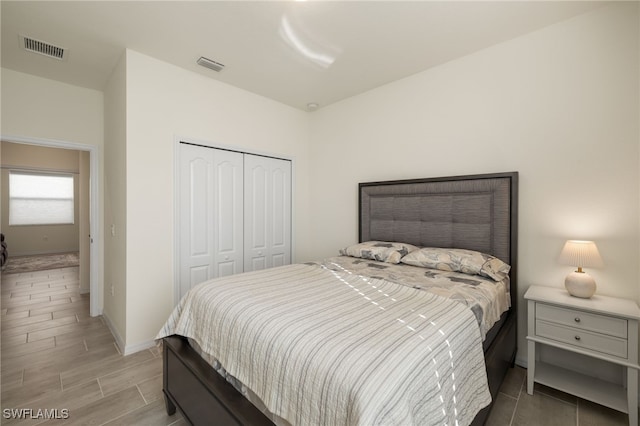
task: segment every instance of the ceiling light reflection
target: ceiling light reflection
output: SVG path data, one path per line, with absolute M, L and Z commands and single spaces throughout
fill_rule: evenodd
M 335 62 L 338 52 L 334 55 L 325 52 L 329 50 L 336 50 L 325 46 L 321 46 L 318 42 L 307 36 L 304 40 L 300 31 L 296 31 L 292 25 L 288 17 L 284 15 L 281 20 L 279 34 L 284 41 L 291 47 L 305 58 L 324 69 L 329 68 Z

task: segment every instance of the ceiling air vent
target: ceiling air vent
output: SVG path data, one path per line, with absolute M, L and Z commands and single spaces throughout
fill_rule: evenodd
M 197 62 L 197 64 L 202 66 L 213 70 L 217 72 L 219 72 L 224 69 L 225 65 L 204 57 L 200 57 L 196 62 Z
M 66 59 L 66 52 L 64 48 L 60 47 L 22 35 L 20 35 L 20 41 L 21 47 L 30 52 L 36 53 L 52 58 L 56 59 L 61 61 Z

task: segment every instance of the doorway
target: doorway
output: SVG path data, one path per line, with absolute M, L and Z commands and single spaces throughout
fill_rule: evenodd
M 78 239 L 81 265 L 80 270 L 82 284 L 84 280 L 86 287 L 81 291 L 90 293 L 90 316 L 97 316 L 102 314 L 103 306 L 103 286 L 99 278 L 99 260 L 101 255 L 100 242 L 98 182 L 98 147 L 70 142 L 28 138 L 2 136 L 1 140 L 12 144 L 29 145 L 37 147 L 54 148 L 78 151 L 78 175 L 87 175 L 89 179 L 78 179 L 78 194 L 88 201 L 78 206 Z M 9 256 L 11 256 L 11 249 L 9 245 Z

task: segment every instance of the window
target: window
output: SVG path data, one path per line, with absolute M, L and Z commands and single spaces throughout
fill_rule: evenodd
M 44 174 L 17 172 L 9 172 L 9 225 L 74 224 L 74 180 L 73 175 L 63 174 Z

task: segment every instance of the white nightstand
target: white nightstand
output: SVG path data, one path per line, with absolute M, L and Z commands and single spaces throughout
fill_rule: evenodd
M 624 299 L 595 295 L 590 299 L 583 299 L 571 296 L 564 289 L 538 286 L 530 286 L 525 295 L 528 305 L 528 350 L 527 393 L 533 394 L 534 381 L 629 414 L 629 425 L 638 426 L 638 341 L 638 322 L 640 318 L 640 309 L 634 301 Z M 544 344 L 621 365 L 626 369 L 627 389 L 617 385 L 536 360 L 536 344 Z

